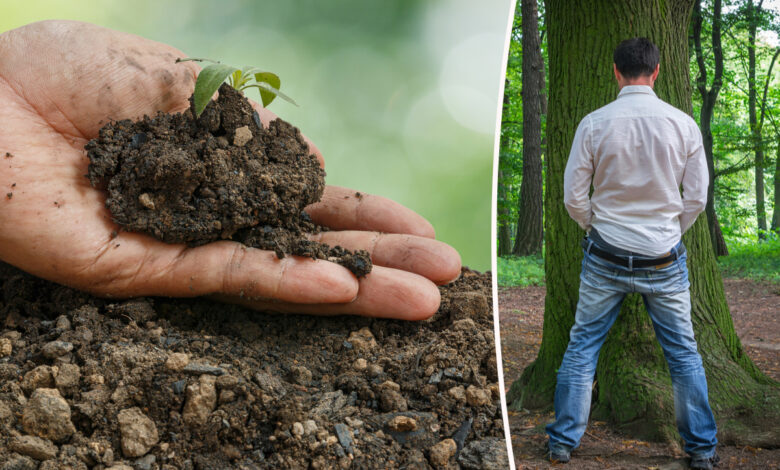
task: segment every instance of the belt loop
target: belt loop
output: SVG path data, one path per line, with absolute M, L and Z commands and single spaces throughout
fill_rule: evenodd
M 590 251 L 593 244 L 593 242 L 589 237 L 588 240 L 588 245 L 586 251 L 587 254 L 590 254 Z
M 633 270 L 633 256 L 629 256 L 629 267 L 628 265 L 629 272 L 632 272 Z

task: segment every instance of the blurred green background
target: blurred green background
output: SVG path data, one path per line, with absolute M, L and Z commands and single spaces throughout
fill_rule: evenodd
M 255 65 L 278 74 L 282 80 L 282 90 L 299 102 L 299 108 L 277 99 L 269 108 L 297 126 L 316 143 L 326 157 L 327 182 L 394 199 L 426 217 L 436 227 L 437 237 L 460 250 L 464 264 L 479 270 L 491 269 L 491 210 L 493 149 L 501 65 L 511 0 L 472 1 L 468 0 L 350 0 L 220 1 L 86 0 L 74 1 L 3 1 L 0 7 L 0 32 L 50 17 L 81 20 L 143 36 L 175 46 L 191 56 L 214 58 L 235 66 Z M 258 99 L 254 89 L 247 96 Z

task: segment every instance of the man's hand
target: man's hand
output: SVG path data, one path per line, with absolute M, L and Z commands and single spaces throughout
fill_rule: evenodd
M 45 21 L 0 34 L 0 250 L 0 258 L 32 274 L 107 297 L 211 295 L 257 308 L 316 314 L 353 314 L 416 320 L 426 318 L 436 312 L 440 301 L 437 285 L 458 277 L 461 261 L 455 249 L 435 240 L 432 226 L 422 217 L 394 202 L 377 196 L 354 197 L 355 190 L 327 186 L 323 200 L 307 209 L 313 220 L 334 230 L 313 236 L 315 240 L 347 248 L 369 250 L 375 265 L 371 273 L 358 281 L 347 269 L 326 261 L 287 256 L 280 260 L 272 253 L 225 240 L 194 248 L 163 243 L 147 235 L 120 231 L 104 205 L 105 194 L 91 187 L 86 177 L 88 161 L 83 147 L 107 121 L 186 110 L 199 67 L 190 62 L 175 64 L 175 58 L 187 56 L 174 48 L 136 36 L 78 22 Z M 258 107 L 263 122 L 267 123 L 276 116 Z M 312 151 L 323 161 L 320 152 L 310 143 Z

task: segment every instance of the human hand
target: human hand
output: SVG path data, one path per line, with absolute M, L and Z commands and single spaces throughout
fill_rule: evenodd
M 135 36 L 84 23 L 65 21 L 44 21 L 0 34 L 0 189 L 0 259 L 37 276 L 107 297 L 159 296 L 186 297 L 208 295 L 260 309 L 317 314 L 351 314 L 416 320 L 426 318 L 436 312 L 440 299 L 437 286 L 458 277 L 461 258 L 453 248 L 435 240 L 432 226 L 418 214 L 385 198 L 367 195 L 357 198 L 354 190 L 328 186 L 322 200 L 306 209 L 315 222 L 333 229 L 312 237 L 328 244 L 370 251 L 375 266 L 370 274 L 358 280 L 347 269 L 326 261 L 289 256 L 279 260 L 273 252 L 249 248 L 236 242 L 220 241 L 197 247 L 164 243 L 146 235 L 121 231 L 105 207 L 105 193 L 91 187 L 86 176 L 88 163 L 84 146 L 108 120 L 135 119 L 158 112 L 181 112 L 187 108 L 199 67 L 191 62 L 175 64 L 175 59 L 186 55 L 169 46 Z M 268 123 L 276 116 L 258 106 L 262 122 Z M 312 150 L 322 163 L 322 154 L 309 142 Z

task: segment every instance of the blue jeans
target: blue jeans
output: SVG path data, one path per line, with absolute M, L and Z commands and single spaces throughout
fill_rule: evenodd
M 672 250 L 680 253 L 680 257 L 668 266 L 658 269 L 653 267 L 629 269 L 585 252 L 580 279 L 580 288 L 575 323 L 570 332 L 570 340 L 558 372 L 554 403 L 556 420 L 547 426 L 550 450 L 567 453 L 577 447 L 586 427 L 591 404 L 591 391 L 600 349 L 619 312 L 626 293 L 637 292 L 641 294 L 668 364 L 673 386 L 677 427 L 685 443 L 685 451 L 692 456 L 710 457 L 715 454 L 716 438 L 716 425 L 708 401 L 707 382 L 695 339 L 690 316 L 690 298 L 685 249 L 681 242 Z M 598 246 L 621 256 L 627 253 L 599 244 Z

